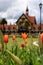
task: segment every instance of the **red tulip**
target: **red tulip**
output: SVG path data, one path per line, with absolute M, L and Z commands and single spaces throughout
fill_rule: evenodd
M 26 46 L 24 42 L 23 44 L 22 42 L 21 47 L 25 47 Z
M 7 43 L 8 43 L 8 35 L 4 35 L 4 42 Z
M 43 42 L 43 32 L 40 36 L 41 40 L 42 44 Z
M 22 38 L 25 40 L 27 38 L 27 34 L 26 33 L 22 33 Z
M 15 34 L 14 36 L 13 34 L 12 39 L 15 40 L 16 38 Z

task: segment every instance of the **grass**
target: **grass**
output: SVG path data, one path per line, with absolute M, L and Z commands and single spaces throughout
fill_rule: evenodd
M 9 40 L 7 44 L 7 49 L 11 51 L 12 50 L 12 44 L 14 46 L 15 49 L 15 44 L 17 44 L 20 49 L 20 46 L 21 44 L 24 43 L 24 40 L 21 38 L 17 37 L 16 40 L 13 41 L 12 39 L 12 37 L 9 37 Z M 21 54 L 21 56 L 20 59 L 24 62 L 25 61 L 25 59 L 27 57 L 28 58 L 29 56 L 27 53 L 30 52 L 27 50 L 28 52 L 25 54 L 25 51 L 26 49 L 23 51 L 23 50 L 20 50 L 18 51 L 18 57 Z M 28 39 L 28 43 L 27 44 L 28 44 L 28 46 L 31 45 L 31 47 L 33 46 L 31 44 L 35 41 L 38 41 L 38 38 L 29 38 L 29 37 L 27 38 Z M 32 57 L 32 60 L 34 60 L 35 59 L 35 61 L 34 62 L 36 62 L 36 64 L 33 65 L 36 65 L 37 64 L 37 65 L 39 65 L 39 64 L 37 64 L 36 58 L 35 57 L 34 53 L 36 54 L 36 52 L 33 51 L 31 52 L 32 53 L 32 56 L 34 56 Z M 30 58 L 28 59 L 27 60 L 29 61 L 29 59 L 31 60 Z M 1 56 L 1 53 L 0 56 Z M 10 58 L 8 60 L 10 59 Z M 6 60 L 7 61 L 7 59 Z M 33 53 L 34 52 L 34 53 Z M 22 54 L 21 53 L 22 53 Z M 31 54 L 30 54 L 31 55 Z M 26 56 L 27 55 L 27 56 Z M 9 56 L 8 56 L 9 57 Z M 26 57 L 25 57 L 26 56 Z M 34 57 L 34 58 L 33 57 Z M 9 61 L 10 62 L 10 61 Z M 1 62 L 0 62 L 1 63 Z M 8 65 L 8 64 L 7 64 Z M 25 64 L 24 65 L 25 65 Z M 30 64 L 29 65 L 30 65 Z
M 3 45 L 2 54 L 0 51 L 0 65 L 17 65 L 19 64 L 17 62 L 18 60 L 15 61 L 15 59 L 17 59 L 17 57 L 22 61 L 22 65 L 40 65 L 40 62 L 36 59 L 39 58 L 40 58 L 40 54 L 39 49 L 40 51 L 39 47 L 37 47 L 31 43 L 35 42 L 33 41 L 39 41 L 39 38 L 34 38 L 30 37 L 32 38 L 28 37 L 27 40 L 28 38 L 28 44 L 27 42 L 26 46 L 22 47 L 24 46 L 21 47 L 21 44 L 25 42 L 24 41 L 22 38 L 18 37 L 17 36 L 16 40 L 12 40 L 12 36 L 9 36 L 9 40 L 7 44 L 4 43 Z M 3 44 L 3 42 L 2 38 L 3 40 L 3 36 L 0 41 L 0 44 L 2 42 Z M 6 51 L 6 46 L 8 51 L 7 53 Z M 14 57 L 16 56 L 16 58 Z M 12 60 L 13 58 L 13 62 Z M 2 34 L 1 35 L 2 37 Z M 5 50 L 5 51 L 4 52 L 4 50 Z M 10 50 L 10 51 L 9 52 L 9 50 Z M 43 58 L 42 57 L 42 59 L 43 59 Z M 20 62 L 21 61 L 19 61 L 19 62 Z M 3 64 L 3 63 L 4 63 L 5 64 Z M 14 64 L 12 64 L 12 63 L 13 63 Z M 43 64 L 42 63 L 42 65 L 43 65 Z
M 9 41 L 7 44 L 7 47 L 10 51 L 12 44 L 15 44 L 15 40 L 14 42 L 10 36 Z M 24 40 L 21 38 L 16 38 L 17 44 L 20 45 L 22 43 L 24 43 Z M 32 38 L 31 40 L 31 38 L 27 38 L 28 40 L 28 44 L 32 43 L 32 39 L 33 39 L 33 43 L 35 41 L 38 41 L 38 38 Z

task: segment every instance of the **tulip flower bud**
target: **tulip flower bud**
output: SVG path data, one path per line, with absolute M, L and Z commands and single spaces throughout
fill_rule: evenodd
M 15 34 L 14 36 L 13 34 L 12 39 L 15 40 L 16 38 Z
M 8 50 L 5 51 L 10 55 L 11 59 L 14 59 L 12 60 L 20 65 L 22 65 L 22 63 L 21 59 L 13 54 Z
M 4 42 L 7 43 L 8 43 L 8 35 L 4 35 Z
M 29 43 L 28 42 L 27 38 L 25 41 L 25 44 Z
M 25 40 L 27 38 L 27 34 L 26 33 L 22 33 L 22 38 Z
M 43 32 L 40 36 L 41 41 L 43 44 Z
M 23 44 L 22 42 L 21 47 L 25 47 L 26 46 L 24 42 Z

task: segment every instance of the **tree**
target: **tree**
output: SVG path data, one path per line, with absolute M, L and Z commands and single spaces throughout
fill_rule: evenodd
M 4 24 L 2 25 L 7 24 L 7 22 L 5 18 L 3 18 L 1 22 L 1 24 Z
M 5 29 L 4 24 L 7 24 L 7 22 L 5 18 L 2 19 L 0 24 L 4 25 L 3 26 L 3 30 L 2 28 L 3 35 L 5 33 Z

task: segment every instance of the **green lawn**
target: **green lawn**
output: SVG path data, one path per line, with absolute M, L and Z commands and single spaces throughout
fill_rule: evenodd
M 14 42 L 10 36 L 8 43 L 7 44 L 7 48 L 10 49 L 11 49 L 12 44 L 15 44 L 16 43 L 14 39 Z M 20 45 L 22 43 L 24 43 L 24 40 L 21 38 L 16 38 L 17 44 Z M 28 44 L 32 43 L 33 40 L 33 42 L 38 40 L 38 38 L 34 38 L 30 39 L 32 38 L 27 38 L 28 40 Z
M 26 65 L 28 63 L 28 65 L 31 65 L 32 62 L 32 65 L 40 65 L 40 62 L 38 62 L 36 59 L 39 58 L 39 48 L 32 46 L 32 44 L 34 41 L 38 41 L 38 38 L 27 38 L 28 39 L 27 47 L 22 49 L 22 50 L 20 49 L 22 43 L 24 43 L 24 40 L 21 38 L 17 37 L 16 40 L 13 41 L 12 39 L 12 37 L 9 37 L 9 40 L 7 44 L 7 49 L 10 50 L 12 52 L 12 45 L 14 47 L 14 51 L 13 54 L 15 54 L 16 51 L 17 51 L 17 55 L 20 58 L 24 64 L 23 65 Z M 8 56 L 6 55 L 6 58 L 5 59 L 6 59 L 6 63 L 7 65 L 18 65 L 17 63 L 13 62 L 14 64 L 12 64 L 12 61 L 8 54 Z M 0 59 L 0 63 L 3 65 L 2 63 L 2 59 Z M 17 50 L 15 49 L 17 47 L 15 46 L 17 44 L 18 48 Z M 30 48 L 30 50 L 29 50 L 29 44 L 31 48 Z M 2 56 L 2 54 L 0 53 L 0 56 Z M 4 44 L 6 48 L 6 44 Z M 33 49 L 32 47 L 34 47 Z M 9 63 L 11 63 L 9 64 Z M 18 51 L 17 50 L 18 50 Z M 37 53 L 38 52 L 38 53 Z M 8 64 L 7 63 L 8 63 Z M 25 63 L 26 63 L 26 64 Z M 30 64 L 29 64 L 30 63 Z
M 9 40 L 8 43 L 5 44 L 3 41 L 3 37 L 2 34 L 0 34 L 0 43 L 4 43 L 3 45 L 2 53 L 0 52 L 0 65 L 21 65 L 22 64 L 22 65 L 40 65 L 40 64 L 43 65 L 42 60 L 43 60 L 43 57 L 41 56 L 42 58 L 40 58 L 40 56 L 41 54 L 40 54 L 40 46 L 35 46 L 35 45 L 33 45 L 33 43 L 34 41 L 40 41 L 39 38 L 32 38 L 32 37 L 30 38 L 30 37 L 27 38 L 28 39 L 28 43 L 26 45 L 24 44 L 24 46 L 21 46 L 22 43 L 26 42 L 21 38 L 20 37 L 17 37 L 16 40 L 12 40 L 12 36 L 9 36 Z M 21 60 L 22 62 L 20 63 Z M 17 58 L 19 58 L 17 59 Z M 18 59 L 20 59 L 18 60 Z

